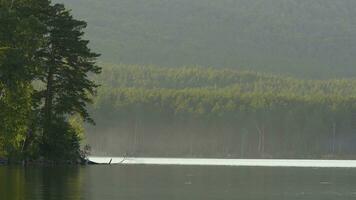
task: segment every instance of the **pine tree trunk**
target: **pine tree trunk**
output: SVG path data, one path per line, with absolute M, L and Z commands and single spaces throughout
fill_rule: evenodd
M 53 97 L 54 93 L 53 89 L 53 85 L 54 71 L 52 67 L 49 67 L 48 71 L 47 80 L 46 91 L 45 96 L 44 115 L 44 138 L 45 140 L 48 136 L 49 138 L 49 131 L 51 124 L 52 119 L 53 101 Z

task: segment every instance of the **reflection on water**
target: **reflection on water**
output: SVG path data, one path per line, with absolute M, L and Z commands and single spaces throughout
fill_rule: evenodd
M 96 166 L 74 167 L 0 167 L 0 200 L 55 200 L 60 199 L 77 200 L 81 199 L 88 200 L 110 200 L 114 199 L 131 200 L 173 200 L 222 199 L 226 200 L 230 199 L 283 200 L 306 199 L 315 200 L 336 199 L 340 200 L 356 198 L 356 169 L 327 169 L 293 168 L 211 167 L 164 166 Z
M 84 171 L 77 167 L 23 167 L 17 166 L 7 167 L 0 167 L 0 200 L 23 200 L 32 199 L 36 200 L 67 199 L 81 199 L 82 179 L 83 178 L 82 173 Z

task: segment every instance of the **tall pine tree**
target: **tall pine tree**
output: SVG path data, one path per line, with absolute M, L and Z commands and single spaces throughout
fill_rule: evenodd
M 99 55 L 91 51 L 88 47 L 88 41 L 83 39 L 83 30 L 86 26 L 86 22 L 74 19 L 69 11 L 61 4 L 53 4 L 48 0 L 0 0 L 0 128 L 0 156 L 5 149 L 9 156 L 9 152 L 16 152 L 27 156 L 28 146 L 40 146 L 40 152 L 37 156 L 41 155 L 49 159 L 58 159 L 65 160 L 79 158 L 79 137 L 76 125 L 71 124 L 70 118 L 75 115 L 80 117 L 88 122 L 93 123 L 86 109 L 86 105 L 91 102 L 91 98 L 95 93 L 97 85 L 89 79 L 90 74 L 99 74 L 101 69 L 95 65 L 95 60 Z
M 61 4 L 54 4 L 51 8 L 46 26 L 48 31 L 45 48 L 41 50 L 40 55 L 43 64 L 42 73 L 40 77 L 44 84 L 44 89 L 39 91 L 39 96 L 44 102 L 43 107 L 41 112 L 42 116 L 43 134 L 42 141 L 42 151 L 45 156 L 51 159 L 57 158 L 61 155 L 67 157 L 73 156 L 72 152 L 78 150 L 78 137 L 68 121 L 68 117 L 78 114 L 87 122 L 93 123 L 86 109 L 86 105 L 91 102 L 91 96 L 95 94 L 97 86 L 89 77 L 92 74 L 97 74 L 101 72 L 101 68 L 95 65 L 95 61 L 99 54 L 93 53 L 88 47 L 89 41 L 83 39 L 84 34 L 83 30 L 86 26 L 86 22 L 74 19 L 70 12 Z M 70 149 L 68 156 L 63 154 L 64 149 Z

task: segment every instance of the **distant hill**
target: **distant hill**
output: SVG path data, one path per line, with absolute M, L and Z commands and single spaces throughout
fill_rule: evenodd
M 118 65 L 114 66 L 105 66 L 102 74 L 96 77 L 101 86 L 90 111 L 98 126 L 87 126 L 86 140 L 91 146 L 95 155 L 105 155 L 106 151 L 113 155 L 124 155 L 162 157 L 262 158 L 266 156 L 270 158 L 324 158 L 328 157 L 349 159 L 354 157 L 356 151 L 355 142 L 356 85 L 355 80 L 342 79 L 338 80 L 304 80 L 247 71 L 243 72 L 233 69 L 221 69 L 197 67 L 167 68 L 148 66 L 135 66 Z
M 232 90 L 233 93 L 266 93 L 296 95 L 306 96 L 319 94 L 325 96 L 352 96 L 356 97 L 356 80 L 352 79 L 313 80 L 301 80 L 284 76 L 280 76 L 250 71 L 241 71 L 234 69 L 219 69 L 203 67 L 192 67 L 170 68 L 150 66 L 124 65 L 104 65 L 102 74 L 95 77 L 95 81 L 99 83 L 102 87 L 100 89 L 101 92 L 110 93 L 120 88 L 151 89 L 171 89 L 175 90 L 186 89 L 210 89 L 210 91 L 223 90 Z
M 225 0 L 69 0 L 57 0 L 65 3 L 77 17 L 84 19 L 89 23 L 87 32 L 93 48 L 102 54 L 101 60 L 105 62 L 131 64 L 170 66 L 196 65 L 218 67 L 233 67 L 244 69 L 292 74 L 301 77 L 315 78 L 346 77 L 356 76 L 356 0 Z

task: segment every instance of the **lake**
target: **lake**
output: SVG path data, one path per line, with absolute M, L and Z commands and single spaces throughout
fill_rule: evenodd
M 64 199 L 71 200 L 161 200 L 190 200 L 209 199 L 214 200 L 218 199 L 225 200 L 311 200 L 343 200 L 356 198 L 356 168 L 306 168 L 274 167 L 249 167 L 215 166 L 179 166 L 169 165 L 165 166 L 155 165 L 94 165 L 92 166 L 63 166 L 47 167 L 31 166 L 27 167 L 15 166 L 0 166 L 0 200 L 60 200 Z

